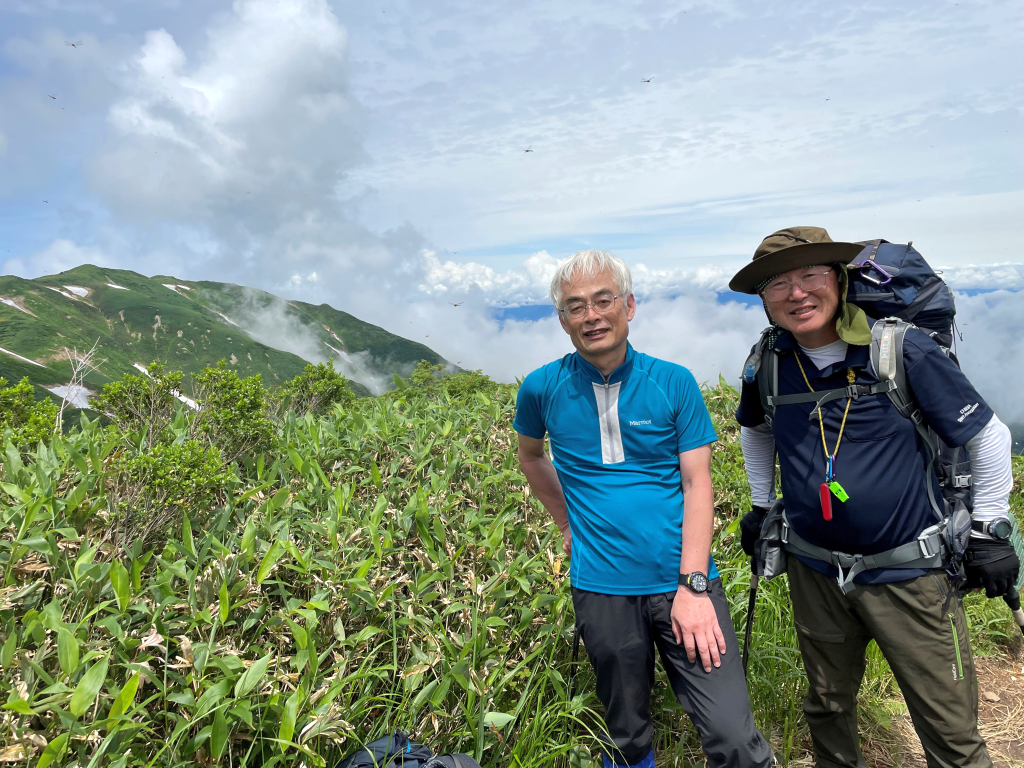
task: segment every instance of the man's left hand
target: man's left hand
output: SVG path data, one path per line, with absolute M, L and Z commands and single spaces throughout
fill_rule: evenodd
M 698 653 L 705 672 L 711 672 L 712 666 L 720 668 L 721 662 L 720 656 L 726 652 L 726 645 L 714 607 L 708 594 L 697 594 L 685 587 L 680 587 L 673 601 L 671 616 L 674 635 L 677 643 L 684 646 L 689 662 L 695 663 Z

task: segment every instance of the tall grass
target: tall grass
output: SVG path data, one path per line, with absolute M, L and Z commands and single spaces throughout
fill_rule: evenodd
M 511 427 L 515 388 L 452 399 L 442 389 L 424 397 L 408 391 L 336 407 L 325 417 L 287 415 L 278 425 L 282 451 L 241 466 L 228 482 L 223 506 L 188 509 L 162 546 L 147 552 L 136 541 L 115 547 L 107 534 L 119 511 L 107 495 L 118 438 L 91 421 L 24 458 L 8 443 L 3 460 L 0 511 L 0 657 L 3 704 L 0 758 L 36 766 L 329 765 L 366 739 L 401 728 L 436 749 L 474 753 L 484 766 L 590 766 L 600 720 L 588 666 L 579 665 L 575 698 L 568 691 L 573 616 L 560 540 L 520 474 Z M 750 666 L 750 691 L 758 723 L 784 760 L 801 750 L 803 677 L 783 578 L 762 587 Z M 713 462 L 718 517 L 715 550 L 739 631 L 745 618 L 749 570 L 733 533 L 749 500 L 732 412 L 736 393 L 722 386 L 704 392 L 720 436 Z M 659 752 L 665 764 L 697 759 L 700 745 L 666 685 L 659 686 L 655 702 Z M 969 607 L 974 641 L 983 650 L 1012 635 L 1008 612 L 997 602 L 972 599 Z M 877 655 L 872 657 L 865 699 L 868 717 L 883 721 L 892 678 Z

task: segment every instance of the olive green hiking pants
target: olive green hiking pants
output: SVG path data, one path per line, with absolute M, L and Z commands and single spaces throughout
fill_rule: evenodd
M 859 586 L 844 596 L 833 578 L 814 570 L 792 556 L 788 559 L 788 575 L 798 640 L 810 687 L 803 706 L 811 734 L 818 768 L 867 768 L 860 750 L 857 720 L 857 695 L 865 670 L 867 645 L 873 638 L 888 662 L 903 695 L 930 768 L 989 768 L 993 765 L 977 728 L 978 706 L 977 680 L 969 645 L 966 619 L 961 599 L 945 574 L 937 570 L 910 580 L 885 584 Z

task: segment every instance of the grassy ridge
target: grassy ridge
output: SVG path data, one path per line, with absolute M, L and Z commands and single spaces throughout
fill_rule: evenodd
M 146 277 L 135 272 L 84 265 L 57 275 L 28 280 L 13 276 L 0 277 L 0 296 L 15 305 L 0 302 L 0 347 L 40 364 L 36 365 L 0 352 L 0 375 L 12 383 L 27 375 L 34 386 L 47 387 L 66 385 L 72 372 L 63 348 L 76 348 L 83 353 L 99 340 L 98 358 L 107 362 L 86 377 L 85 384 L 95 395 L 103 385 L 133 370 L 133 365 L 157 361 L 172 369 L 193 374 L 223 358 L 242 376 L 261 375 L 268 386 L 278 385 L 301 373 L 307 361 L 297 354 L 261 342 L 242 328 L 260 323 L 260 314 L 273 310 L 276 325 L 286 324 L 290 335 L 303 337 L 302 351 L 323 360 L 336 357 L 328 345 L 348 354 L 364 354 L 368 368 L 390 379 L 391 374 L 406 375 L 421 358 L 436 364 L 446 362 L 425 345 L 409 341 L 326 305 L 316 306 L 284 300 L 265 292 L 224 283 L 183 281 L 167 276 Z M 370 394 L 360 383 L 353 386 L 359 394 Z
M 434 747 L 476 753 L 484 766 L 590 766 L 598 719 L 589 670 L 581 664 L 576 698 L 567 696 L 572 615 L 560 538 L 529 492 L 515 457 L 513 386 L 454 397 L 442 387 L 410 388 L 357 402 L 321 418 L 287 416 L 277 427 L 282 450 L 238 468 L 214 503 L 187 509 L 163 541 L 147 552 L 134 539 L 113 539 L 111 496 L 122 439 L 90 422 L 24 459 L 9 446 L 3 459 L 0 513 L 0 657 L 4 723 L 0 751 L 37 760 L 40 767 L 77 761 L 81 766 L 328 765 L 366 738 L 402 727 Z M 802 752 L 800 701 L 804 684 L 783 578 L 763 588 L 752 650 L 750 688 L 757 720 L 784 761 Z M 734 421 L 735 392 L 722 386 L 704 391 L 720 439 L 713 460 L 717 516 L 715 550 L 738 628 L 742 629 L 749 572 L 734 533 L 749 499 Z M 663 684 L 655 699 L 659 762 L 678 766 L 700 754 L 694 731 Z M 968 607 L 975 651 L 990 651 L 1016 634 L 1003 603 L 971 596 Z M 884 728 L 895 683 L 873 649 L 862 701 L 871 728 Z M 1024 463 L 1017 461 L 1014 512 L 1024 514 L 1019 485 Z

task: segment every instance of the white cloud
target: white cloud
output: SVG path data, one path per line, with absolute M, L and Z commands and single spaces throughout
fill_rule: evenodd
M 1002 264 L 978 265 L 971 264 L 953 267 L 938 267 L 943 279 L 954 288 L 962 290 L 971 289 L 982 289 L 989 290 L 1002 289 L 1015 291 L 1024 289 L 1024 263 L 1004 263 Z
M 1008 291 L 997 291 L 973 296 L 957 294 L 957 325 L 962 334 L 962 339 L 957 339 L 956 352 L 964 370 L 986 400 L 1006 424 L 1024 425 L 1024 400 L 1020 395 L 1020 385 L 1024 378 L 1024 304 L 1021 294 Z
M 105 253 L 99 248 L 92 246 L 80 246 L 70 240 L 61 238 L 53 241 L 44 249 L 25 259 L 17 258 L 8 259 L 3 265 L 2 273 L 31 278 L 36 276 L 57 274 L 61 272 L 83 264 L 90 264 L 98 266 L 113 266 Z
M 210 227 L 219 238 L 268 237 L 279 227 L 313 217 L 344 169 L 360 157 L 360 110 L 347 91 L 346 34 L 325 0 L 236 0 L 230 13 L 208 23 L 206 48 L 190 59 L 171 34 L 163 29 L 148 31 L 143 45 L 119 77 L 123 95 L 111 106 L 108 119 L 113 134 L 107 147 L 91 164 L 92 179 L 117 212 L 133 218 L 176 221 L 187 227 Z

